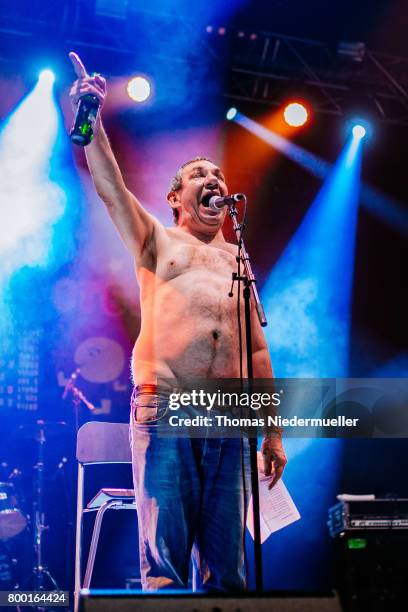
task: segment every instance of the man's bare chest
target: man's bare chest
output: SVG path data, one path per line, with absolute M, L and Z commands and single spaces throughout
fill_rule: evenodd
M 157 264 L 156 273 L 159 280 L 170 281 L 178 277 L 195 272 L 198 274 L 204 273 L 215 276 L 224 277 L 230 281 L 233 272 L 237 269 L 236 257 L 232 253 L 227 250 L 210 245 L 199 245 L 177 242 L 169 247 L 166 251 L 162 251 L 157 260 Z

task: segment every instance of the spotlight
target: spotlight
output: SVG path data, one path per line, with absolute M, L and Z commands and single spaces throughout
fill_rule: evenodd
M 352 130 L 353 136 L 358 139 L 362 139 L 366 134 L 366 129 L 363 125 L 359 124 L 358 124 L 354 126 Z
M 149 82 L 146 78 L 141 76 L 138 76 L 131 79 L 128 83 L 127 88 L 127 92 L 130 98 L 136 102 L 142 102 L 146 101 L 149 97 L 151 93 L 151 87 Z
M 308 118 L 308 114 L 307 110 L 303 104 L 297 103 L 291 103 L 286 106 L 284 110 L 284 118 L 287 124 L 293 127 L 299 127 L 305 124 Z
M 347 140 L 351 136 L 356 141 L 362 140 L 364 138 L 367 140 L 371 140 L 373 133 L 373 125 L 367 112 L 368 111 L 363 112 L 355 113 L 348 118 L 344 125 L 344 135 Z
M 39 77 L 39 81 L 46 83 L 53 84 L 55 80 L 55 76 L 53 72 L 49 69 L 45 69 L 40 72 Z
M 231 120 L 234 119 L 237 113 L 237 109 L 235 107 L 232 107 L 227 111 L 226 116 L 227 120 Z

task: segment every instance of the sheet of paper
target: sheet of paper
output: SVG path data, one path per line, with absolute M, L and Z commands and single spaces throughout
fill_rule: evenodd
M 258 451 L 259 494 L 260 502 L 260 516 L 261 544 L 273 533 L 283 528 L 300 519 L 301 517 L 285 485 L 281 478 L 271 490 L 267 490 L 272 477 L 265 477 L 263 473 L 263 463 L 261 453 Z M 247 518 L 247 527 L 253 539 L 254 538 L 253 519 L 252 495 L 249 502 Z

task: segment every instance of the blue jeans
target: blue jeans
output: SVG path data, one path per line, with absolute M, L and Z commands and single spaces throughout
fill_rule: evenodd
M 246 585 L 244 554 L 244 529 L 245 515 L 242 458 L 245 466 L 249 466 L 247 439 L 242 441 L 238 431 L 237 437 L 214 437 L 206 435 L 198 438 L 163 435 L 168 427 L 168 399 L 144 386 L 134 395 L 132 403 L 131 428 L 134 484 L 139 526 L 139 551 L 142 583 L 144 590 L 152 591 L 165 588 L 187 588 L 190 557 L 192 556 L 196 571 L 196 588 L 200 590 L 231 591 L 242 590 Z M 178 415 L 195 416 L 198 411 L 191 406 L 178 410 Z M 246 491 L 249 492 L 248 467 L 244 470 Z

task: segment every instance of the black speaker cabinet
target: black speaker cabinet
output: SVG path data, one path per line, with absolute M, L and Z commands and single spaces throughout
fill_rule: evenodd
M 335 547 L 336 585 L 345 612 L 400 612 L 406 608 L 408 591 L 408 530 L 394 529 L 378 530 L 367 529 L 344 532 L 336 538 Z

